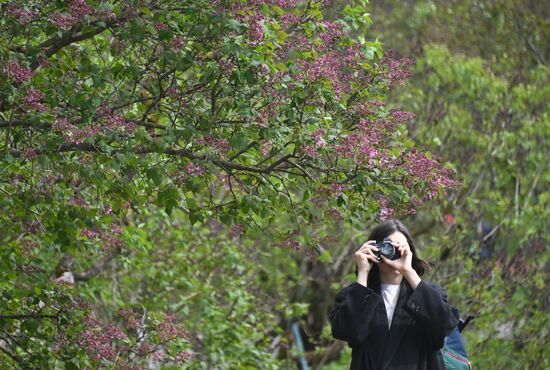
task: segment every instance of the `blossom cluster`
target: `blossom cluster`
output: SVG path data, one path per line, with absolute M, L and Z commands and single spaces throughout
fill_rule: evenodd
M 119 311 L 119 315 L 126 320 L 126 326 L 130 329 L 134 330 L 139 328 L 143 326 L 142 325 L 139 320 L 135 311 L 129 309 L 123 308 L 122 307 Z
M 289 249 L 292 251 L 298 251 L 300 248 L 300 244 L 298 240 L 297 240 L 300 234 L 299 230 L 294 230 L 288 232 L 285 237 L 280 243 L 281 247 Z
M 27 10 L 23 8 L 18 6 L 14 2 L 7 5 L 5 14 L 12 17 L 17 19 L 18 22 L 22 25 L 26 25 L 39 17 L 39 12 L 35 9 L 31 9 Z
M 403 58 L 399 59 L 395 58 L 395 53 L 392 51 L 388 51 L 380 61 L 379 64 L 383 69 L 381 72 L 381 77 L 386 80 L 389 86 L 399 85 L 403 85 L 407 79 L 408 79 L 412 76 L 412 72 L 408 69 L 415 64 L 414 60 L 410 58 Z
M 210 135 L 205 135 L 204 137 L 195 139 L 195 143 L 199 146 L 204 146 L 208 148 L 212 148 L 213 149 L 221 154 L 225 154 L 232 148 L 227 140 L 223 139 L 216 138 Z
M 205 172 L 204 168 L 192 162 L 190 162 L 186 164 L 185 168 L 184 168 L 187 174 L 201 177 L 204 176 Z
M 183 328 L 182 324 L 176 322 L 176 318 L 174 315 L 168 314 L 158 325 L 156 329 L 158 334 L 162 341 L 168 341 L 174 339 L 183 339 L 188 337 L 189 333 Z
M 135 122 L 127 120 L 122 116 L 115 114 L 107 105 L 103 104 L 98 107 L 96 113 L 104 129 L 112 130 L 121 129 L 127 133 L 132 133 L 136 130 L 137 126 Z
M 273 145 L 273 141 L 271 140 L 261 140 L 260 143 L 260 148 L 261 152 L 264 157 L 268 156 L 269 152 L 270 152 Z
M 180 365 L 182 365 L 187 362 L 193 358 L 195 354 L 193 352 L 189 351 L 180 351 L 176 356 L 176 362 Z
M 50 22 L 57 26 L 59 28 L 65 30 L 69 30 L 82 20 L 83 17 L 87 15 L 92 15 L 94 12 L 92 8 L 88 6 L 85 0 L 70 0 L 68 8 L 69 14 L 63 14 L 59 12 L 56 12 L 50 15 L 49 18 Z
M 112 223 L 109 230 L 100 230 L 98 231 L 88 228 L 81 229 L 80 234 L 83 237 L 89 239 L 99 239 L 101 242 L 105 251 L 109 251 L 118 250 L 124 247 L 125 245 L 124 241 L 120 237 L 123 231 L 119 225 Z
M 248 27 L 248 38 L 250 46 L 256 46 L 260 44 L 263 38 L 263 27 L 262 23 L 264 19 L 260 12 L 256 12 L 251 16 L 249 17 L 248 22 L 249 23 Z
M 435 198 L 439 193 L 440 188 L 446 195 L 448 190 L 461 184 L 460 182 L 452 179 L 454 172 L 450 169 L 444 167 L 438 162 L 438 158 L 434 156 L 430 159 L 425 153 L 417 152 L 413 147 L 411 151 L 404 156 L 405 161 L 404 166 L 409 174 L 406 180 L 407 186 L 412 187 L 414 184 L 422 181 L 428 183 L 428 191 L 427 198 Z
M 395 209 L 389 207 L 389 202 L 387 198 L 381 198 L 378 202 L 380 210 L 379 216 L 380 220 L 380 222 L 383 222 L 389 219 L 391 219 L 395 217 Z
M 23 67 L 11 59 L 6 65 L 3 70 L 3 71 L 8 77 L 13 79 L 17 83 L 22 83 L 26 81 L 32 77 L 33 71 L 29 68 Z
M 34 88 L 30 88 L 27 92 L 25 99 L 25 103 L 28 107 L 32 108 L 38 112 L 45 112 L 47 109 L 42 102 L 42 101 L 45 97 L 44 93 L 41 91 Z
M 229 232 L 229 237 L 232 238 L 238 238 L 244 233 L 245 229 L 243 225 L 241 224 L 235 224 L 231 229 Z
M 84 330 L 81 335 L 79 343 L 81 347 L 85 348 L 95 361 L 100 361 L 103 359 L 114 361 L 118 356 L 120 352 L 125 352 L 129 350 L 129 346 L 124 343 L 128 340 L 128 336 L 117 327 L 111 324 L 104 324 L 91 315 L 84 318 Z
M 354 162 L 358 165 L 370 167 L 382 163 L 390 163 L 388 160 L 388 153 L 387 149 L 383 149 L 381 145 L 385 137 L 395 130 L 395 123 L 391 121 L 383 119 L 372 120 L 368 119 L 362 119 L 357 125 L 355 131 L 348 135 L 341 138 L 339 143 L 335 149 L 337 153 L 343 157 L 354 159 Z
M 146 326 L 139 320 L 136 312 L 132 309 L 122 308 L 117 313 L 125 322 L 127 328 L 138 334 L 138 331 L 147 329 L 157 333 L 162 342 L 155 344 L 144 338 L 133 345 L 128 335 L 118 327 L 112 324 L 104 323 L 99 320 L 93 315 L 86 316 L 83 321 L 84 329 L 81 333 L 79 343 L 90 355 L 94 361 L 103 363 L 110 362 L 116 362 L 117 368 L 126 369 L 135 369 L 127 363 L 120 362 L 124 355 L 129 353 L 158 362 L 169 360 L 166 350 L 166 343 L 176 339 L 186 339 L 189 334 L 176 319 L 174 315 L 168 315 L 157 325 L 150 323 Z M 181 351 L 171 355 L 170 358 L 180 364 L 187 362 L 194 357 L 194 353 L 190 351 Z M 151 337 L 147 334 L 146 338 Z
M 89 125 L 82 128 L 79 128 L 69 123 L 68 119 L 64 117 L 56 119 L 52 126 L 53 130 L 61 133 L 63 137 L 64 141 L 72 143 L 79 144 L 83 143 L 86 139 L 94 136 L 98 134 L 101 130 L 100 126 L 97 125 L 93 126 Z

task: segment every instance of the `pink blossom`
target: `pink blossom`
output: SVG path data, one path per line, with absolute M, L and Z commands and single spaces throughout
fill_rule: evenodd
M 111 232 L 118 235 L 122 234 L 123 231 L 121 226 L 113 223 L 110 226 Z
M 43 187 L 50 187 L 58 181 L 64 178 L 60 175 L 48 174 L 50 175 L 42 175 L 39 180 L 39 185 Z
M 79 144 L 83 143 L 85 139 L 93 137 L 101 131 L 101 127 L 98 125 L 89 125 L 82 128 L 79 128 L 69 123 L 67 118 L 61 117 L 56 119 L 52 126 L 53 130 L 61 133 L 65 142 Z
M 104 102 L 100 104 L 96 110 L 96 112 L 97 116 L 102 117 L 106 117 L 111 115 L 112 113 L 112 111 L 110 107 Z
M 277 6 L 281 8 L 287 8 L 296 6 L 296 0 L 248 0 L 248 4 L 256 6 L 266 5 L 273 6 Z
M 135 132 L 135 131 L 137 128 L 137 124 L 133 121 L 127 121 L 124 127 L 125 132 L 130 134 L 131 133 Z
M 110 324 L 104 324 L 93 317 L 89 316 L 84 319 L 84 330 L 81 335 L 79 344 L 97 361 L 105 360 L 114 361 L 119 354 L 119 352 L 128 351 L 128 347 L 121 343 L 118 342 L 128 340 L 127 335 L 114 325 Z
M 176 322 L 176 318 L 174 315 L 168 314 L 162 322 L 158 325 L 157 330 L 158 334 L 162 341 L 166 341 L 178 338 L 184 338 L 188 337 L 189 333 L 184 329 L 182 325 Z
M 310 144 L 306 144 L 301 147 L 301 153 L 302 153 L 306 156 L 313 158 L 318 158 L 319 156 L 319 154 L 315 146 Z
M 83 208 L 88 208 L 88 204 L 86 202 L 82 197 L 78 196 L 74 196 L 70 198 L 68 203 L 73 206 Z
M 181 365 L 186 362 L 187 362 L 194 357 L 194 353 L 193 353 L 189 351 L 181 351 L 183 352 L 179 352 L 176 356 L 176 362 L 180 365 Z
M 88 6 L 84 0 L 70 0 L 68 8 L 69 13 L 68 15 L 57 12 L 54 13 L 49 16 L 49 21 L 58 27 L 64 30 L 69 30 L 79 22 L 83 17 L 87 15 L 91 15 L 94 13 L 92 8 Z
M 334 208 L 332 208 L 327 211 L 327 213 L 336 221 L 338 221 L 343 220 L 343 216 L 341 215 L 340 211 Z
M 200 176 L 204 176 L 205 172 L 205 170 L 200 166 L 196 165 L 192 162 L 189 162 L 185 167 L 185 171 L 190 175 Z
M 16 18 L 20 24 L 25 25 L 29 24 L 32 20 L 36 19 L 40 15 L 38 11 L 34 9 L 26 10 L 18 6 L 11 2 L 6 8 L 6 15 Z
M 437 157 L 430 158 L 425 154 L 416 152 L 416 151 L 413 147 L 410 152 L 405 155 L 404 168 L 408 171 L 409 175 L 406 181 L 407 185 L 411 186 L 416 183 L 422 181 L 427 183 L 428 189 L 428 198 L 432 198 L 437 196 L 440 188 L 445 195 L 448 189 L 459 185 L 461 183 L 452 179 L 453 171 L 443 167 L 439 163 Z
M 86 15 L 92 15 L 93 13 L 93 9 L 87 5 L 86 1 L 84 0 L 71 0 L 69 3 L 69 13 L 73 16 L 79 18 L 80 18 Z
M 222 154 L 226 154 L 231 148 L 231 147 L 228 141 L 224 139 L 219 139 L 209 135 L 207 135 L 202 138 L 197 138 L 195 142 L 197 145 L 206 146 L 212 148 Z
M 38 157 L 34 148 L 32 148 L 28 147 L 23 150 L 23 157 L 30 161 L 34 160 Z
M 145 342 L 141 342 L 137 350 L 138 355 L 143 356 L 145 356 L 151 354 L 155 351 L 155 347 L 150 343 Z
M 185 42 L 183 38 L 178 36 L 177 36 L 173 38 L 171 43 L 174 50 L 178 51 L 183 49 L 185 45 Z
M 305 251 L 305 254 L 308 259 L 309 259 L 313 266 L 316 266 L 317 264 L 318 254 L 315 249 L 311 248 L 307 248 Z
M 394 217 L 395 217 L 395 210 L 392 208 L 388 207 L 388 199 L 384 198 L 383 197 L 380 201 L 379 199 L 380 215 L 379 213 L 380 222 L 383 222 Z
M 229 237 L 232 238 L 237 238 L 241 236 L 244 232 L 245 229 L 243 225 L 241 224 L 235 224 L 231 229 L 229 233 Z
M 106 122 L 106 126 L 112 129 L 113 129 L 125 126 L 126 122 L 126 121 L 123 116 L 117 115 L 112 114 L 108 116 L 107 117 Z
M 412 120 L 416 118 L 416 116 L 414 113 L 401 111 L 394 111 L 391 113 L 394 120 L 399 123 L 404 123 Z
M 281 23 L 284 28 L 288 28 L 289 26 L 297 23 L 301 21 L 300 17 L 291 13 L 285 13 L 278 18 L 281 22 Z
M 104 214 L 108 215 L 112 214 L 113 210 L 112 209 L 109 205 L 106 205 L 102 207 L 101 212 Z
M 80 235 L 89 239 L 93 239 L 99 236 L 99 233 L 90 229 L 89 229 L 85 228 L 87 229 L 83 229 L 80 231 Z
M 169 96 L 174 97 L 178 97 L 180 92 L 176 87 L 172 86 L 166 90 L 166 95 Z
M 34 109 L 38 112 L 44 112 L 48 109 L 40 102 L 44 99 L 45 96 L 44 93 L 34 88 L 30 88 L 27 92 L 27 94 L 25 98 L 25 102 L 28 106 L 33 108 Z
M 406 80 L 412 76 L 412 72 L 407 69 L 416 63 L 414 60 L 409 58 L 395 59 L 394 57 L 395 53 L 392 51 L 388 51 L 380 61 L 379 64 L 386 69 L 381 72 L 381 76 L 387 81 L 389 86 L 398 85 L 403 85 L 405 80 Z
M 263 37 L 263 27 L 262 25 L 263 17 L 261 13 L 257 12 L 249 18 L 248 38 L 249 40 L 248 42 L 250 46 L 256 46 L 262 41 Z
M 230 176 L 225 172 L 221 172 L 223 173 L 218 174 L 218 178 L 221 183 L 226 190 L 230 190 Z
M 339 23 L 327 21 L 322 21 L 321 24 L 326 30 L 320 34 L 320 38 L 321 38 L 323 42 L 323 46 L 327 46 L 331 45 L 339 38 L 343 35 L 343 25 Z
M 300 244 L 297 239 L 296 241 L 295 235 L 289 235 L 284 239 L 282 240 L 281 245 L 282 247 L 287 248 L 293 251 L 298 251 L 300 248 Z
M 70 30 L 73 26 L 77 24 L 79 20 L 77 17 L 70 15 L 65 15 L 58 12 L 54 12 L 56 13 L 51 14 L 48 18 L 50 22 L 59 28 L 65 30 Z
M 155 361 L 162 361 L 165 357 L 166 356 L 164 352 L 160 351 L 155 351 L 150 354 L 151 359 Z
M 102 232 L 101 235 L 101 239 L 104 251 L 110 251 L 119 250 L 125 247 L 125 243 L 119 238 L 107 233 L 108 232 Z
M 264 157 L 268 156 L 269 153 L 273 145 L 273 142 L 270 140 L 261 140 L 260 142 L 261 152 Z
M 29 68 L 22 67 L 14 61 L 10 60 L 4 68 L 4 73 L 10 78 L 14 79 L 18 83 L 22 83 L 26 81 L 32 77 L 33 73 L 31 69 Z
M 129 309 L 121 308 L 119 311 L 119 315 L 125 319 L 127 324 L 127 327 L 131 329 L 136 329 L 142 326 L 139 321 L 137 315 L 134 311 Z M 146 347 L 150 348 L 152 346 L 145 343 L 144 343 L 138 349 L 141 353 L 142 347 Z
M 154 26 L 157 31 L 165 30 L 169 30 L 168 24 L 167 26 L 165 23 L 158 22 L 160 23 L 155 23 Z
M 314 138 L 316 147 L 321 147 L 325 146 L 326 143 L 323 137 L 326 133 L 326 130 L 322 128 L 318 128 L 313 132 L 309 134 Z

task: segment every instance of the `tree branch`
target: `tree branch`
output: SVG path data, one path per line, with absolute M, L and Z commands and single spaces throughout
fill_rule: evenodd
M 290 155 L 284 157 L 267 167 L 256 167 L 244 165 L 221 159 L 213 159 L 207 155 L 203 154 L 196 154 L 189 150 L 185 149 L 172 149 L 160 150 L 152 148 L 135 147 L 132 152 L 136 154 L 146 154 L 155 153 L 188 158 L 192 159 L 209 161 L 222 168 L 255 173 L 271 173 L 277 171 L 279 165 L 287 160 Z M 116 149 L 108 150 L 103 150 L 97 146 L 91 143 L 67 143 L 59 146 L 55 152 L 59 153 L 76 151 L 91 152 L 106 154 L 112 154 L 125 153 L 126 151 Z M 10 154 L 15 157 L 20 157 L 24 153 L 19 150 L 11 150 Z M 37 155 L 48 153 L 50 151 L 43 149 L 35 151 Z M 294 162 L 292 165 L 297 166 Z
M 64 33 L 60 38 L 56 37 L 46 41 L 39 46 L 42 48 L 50 46 L 44 53 L 46 57 L 50 57 L 66 46 L 70 45 L 71 43 L 85 40 L 93 37 L 101 33 L 107 29 L 107 26 L 100 26 L 86 33 L 78 34 L 82 27 L 78 27 L 75 31 Z M 34 70 L 40 65 L 40 61 L 37 60 L 32 63 L 30 67 Z M 96 21 L 95 24 L 99 24 L 99 21 Z

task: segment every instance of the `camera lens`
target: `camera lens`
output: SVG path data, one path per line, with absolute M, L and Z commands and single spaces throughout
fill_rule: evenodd
M 382 243 L 380 250 L 380 253 L 384 256 L 389 259 L 392 259 L 395 253 L 395 249 L 391 243 L 384 243 L 386 242 Z

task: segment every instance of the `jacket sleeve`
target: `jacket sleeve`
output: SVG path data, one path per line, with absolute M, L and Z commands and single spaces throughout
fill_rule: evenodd
M 373 317 L 376 307 L 380 300 L 380 296 L 371 289 L 355 282 L 340 291 L 335 298 L 334 307 L 329 315 L 333 337 L 348 342 L 350 346 L 357 342 L 361 342 L 368 336 L 370 323 Z
M 433 347 L 440 348 L 443 346 L 445 337 L 449 335 L 456 326 L 458 322 L 455 316 L 453 315 L 451 306 L 447 301 L 447 295 L 444 289 L 436 285 L 421 281 L 406 303 L 404 308 L 422 327 L 426 334 L 426 338 Z

